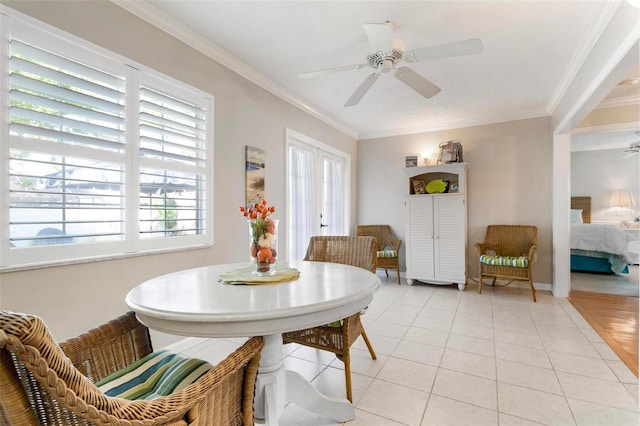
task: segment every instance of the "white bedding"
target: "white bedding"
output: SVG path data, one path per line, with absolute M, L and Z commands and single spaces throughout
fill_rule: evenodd
M 638 255 L 628 251 L 628 243 L 639 238 L 635 235 L 624 231 L 613 225 L 572 223 L 570 235 L 570 248 L 583 250 L 604 252 L 619 255 L 627 262 L 631 264 L 638 263 Z

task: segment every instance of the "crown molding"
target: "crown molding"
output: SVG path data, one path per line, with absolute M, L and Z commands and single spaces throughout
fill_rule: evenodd
M 512 114 L 508 114 L 490 117 L 477 117 L 463 120 L 453 121 L 424 126 L 420 126 L 402 129 L 396 129 L 376 132 L 364 133 L 360 133 L 359 141 L 373 139 L 397 136 L 424 133 L 479 126 L 521 120 L 551 116 L 545 109 L 526 112 Z
M 640 129 L 640 123 L 636 122 L 624 122 L 620 123 L 617 123 L 600 125 L 584 127 L 577 127 L 572 130 L 571 134 L 576 135 L 592 133 L 601 133 L 616 132 L 623 131 L 636 130 Z
M 635 96 L 629 96 L 616 98 L 608 99 L 603 100 L 599 105 L 594 108 L 595 110 L 600 109 L 611 108 L 615 107 L 636 106 L 640 105 L 640 94 Z
M 555 90 L 547 104 L 546 109 L 551 115 L 555 110 L 590 53 L 612 19 L 620 4 L 618 0 L 608 0 L 603 6 L 601 11 L 594 21 L 593 25 L 589 25 L 589 30 L 572 57 L 562 77 L 558 83 Z
M 337 130 L 354 139 L 358 139 L 358 132 L 330 115 L 317 109 L 308 103 L 238 59 L 230 53 L 221 48 L 170 16 L 152 6 L 144 1 L 116 0 L 111 0 L 112 3 L 153 25 L 207 56 L 248 80 L 278 97 L 331 126 Z

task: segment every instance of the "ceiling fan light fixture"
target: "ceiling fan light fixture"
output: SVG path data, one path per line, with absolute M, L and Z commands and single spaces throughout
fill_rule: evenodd
M 382 73 L 387 73 L 391 72 L 394 68 L 394 61 L 391 59 L 386 59 L 382 61 L 382 62 L 379 66 L 379 71 Z

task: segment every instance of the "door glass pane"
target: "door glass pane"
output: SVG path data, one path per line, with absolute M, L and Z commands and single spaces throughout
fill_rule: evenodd
M 316 197 L 314 173 L 315 162 L 313 150 L 292 145 L 289 149 L 289 174 L 288 178 L 289 192 L 289 225 L 288 229 L 290 260 L 303 260 L 311 236 L 316 234 Z
M 323 180 L 322 203 L 322 235 L 346 235 L 345 224 L 345 211 L 344 188 L 343 165 L 342 159 L 326 155 L 323 158 Z

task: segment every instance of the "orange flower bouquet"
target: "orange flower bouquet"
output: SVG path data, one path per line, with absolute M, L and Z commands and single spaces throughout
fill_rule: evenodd
M 268 217 L 275 212 L 275 206 L 267 206 L 267 201 L 263 199 L 261 203 L 257 203 L 248 208 L 240 206 L 240 210 L 248 220 L 250 237 L 250 259 L 256 266 L 256 274 L 274 274 L 275 270 L 274 265 L 277 259 L 277 227 L 278 221 Z

